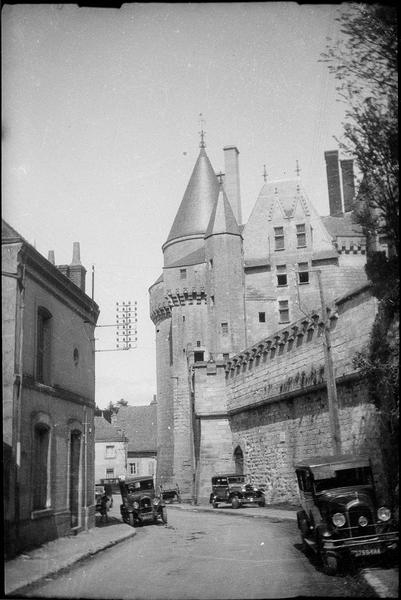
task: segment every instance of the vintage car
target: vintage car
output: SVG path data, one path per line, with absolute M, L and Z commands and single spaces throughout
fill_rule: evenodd
M 181 503 L 181 499 L 180 490 L 178 484 L 176 484 L 175 488 L 166 488 L 162 485 L 159 486 L 160 492 L 160 494 L 164 501 L 168 504 L 174 502 Z
M 120 510 L 123 521 L 134 527 L 139 526 L 146 522 L 155 523 L 159 521 L 167 524 L 167 509 L 164 501 L 162 497 L 156 495 L 152 476 L 144 476 L 140 477 L 120 478 L 119 482 L 122 501 L 120 506 Z
M 101 483 L 95 485 L 95 510 L 100 513 L 102 517 L 108 517 L 107 513 L 111 509 L 113 505 L 113 501 L 112 488 L 110 484 L 105 484 Z
M 370 461 L 367 456 L 336 455 L 336 456 L 308 458 L 295 465 L 295 470 L 298 482 L 302 510 L 297 512 L 297 521 L 305 551 L 312 549 L 320 558 L 326 573 L 333 574 L 337 571 L 340 560 L 345 557 L 363 557 L 379 555 L 396 550 L 398 543 L 398 533 L 393 521 L 390 509 L 377 503 Z
M 256 487 L 249 483 L 245 483 L 245 476 L 231 473 L 212 476 L 212 490 L 209 501 L 216 509 L 219 503 L 230 503 L 234 509 L 238 508 L 245 504 L 256 504 L 260 506 L 265 506 L 265 498 L 263 489 Z

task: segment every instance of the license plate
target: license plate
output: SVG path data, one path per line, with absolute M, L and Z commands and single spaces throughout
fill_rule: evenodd
M 378 547 L 375 547 L 371 548 L 364 548 L 356 549 L 352 550 L 352 554 L 356 557 L 369 556 L 374 555 L 378 555 L 382 553 L 382 548 Z
M 141 517 L 142 520 L 150 520 L 154 518 L 154 515 L 151 513 L 144 513 L 146 514 L 142 514 Z

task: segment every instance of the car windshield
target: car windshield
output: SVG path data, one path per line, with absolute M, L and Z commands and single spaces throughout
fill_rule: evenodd
M 361 468 L 342 469 L 334 472 L 334 476 L 327 478 L 321 478 L 317 479 L 315 474 L 314 482 L 316 493 L 335 488 L 344 487 L 349 487 L 363 485 L 372 485 L 372 475 L 369 467 L 359 467 Z
M 244 476 L 236 476 L 234 477 L 229 477 L 228 479 L 228 483 L 231 484 L 236 484 L 236 483 L 240 484 L 244 483 L 245 479 Z
M 137 492 L 141 490 L 149 490 L 153 489 L 153 480 L 145 480 L 143 481 L 138 481 L 132 482 L 127 485 L 127 489 L 129 493 Z

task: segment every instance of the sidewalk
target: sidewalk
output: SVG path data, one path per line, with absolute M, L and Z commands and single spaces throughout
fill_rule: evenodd
M 101 522 L 99 516 L 96 517 L 97 526 L 87 532 L 82 532 L 75 536 L 64 537 L 47 543 L 38 548 L 20 555 L 14 559 L 5 563 L 5 593 L 8 598 L 11 594 L 16 597 L 18 591 L 24 587 L 56 574 L 61 571 L 73 566 L 77 562 L 134 536 L 137 531 L 121 522 L 118 512 L 112 509 L 108 523 Z M 272 522 L 292 521 L 296 528 L 296 511 L 294 507 L 283 505 L 260 507 L 250 507 L 234 510 L 230 507 L 214 509 L 208 505 L 174 504 L 168 504 L 168 510 L 180 511 L 207 512 L 252 518 L 266 519 Z M 374 596 L 385 598 L 398 598 L 398 568 L 385 569 L 381 568 L 370 568 L 361 570 L 361 575 L 367 584 L 372 588 Z

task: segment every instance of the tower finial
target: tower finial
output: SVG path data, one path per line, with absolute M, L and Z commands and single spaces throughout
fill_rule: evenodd
M 301 169 L 300 169 L 298 160 L 296 160 L 296 168 L 295 170 L 297 177 L 301 177 L 300 176 Z
M 206 132 L 203 130 L 204 122 L 203 116 L 201 112 L 199 116 L 200 118 L 200 126 L 201 130 L 199 133 L 201 137 L 200 146 L 200 148 L 205 148 L 206 144 L 205 145 L 204 137 Z
M 223 174 L 221 170 L 220 171 L 217 175 L 217 176 L 219 180 L 220 185 L 224 184 L 223 183 Z
M 266 166 L 264 163 L 264 167 L 263 176 L 265 183 L 267 179 L 267 173 Z

